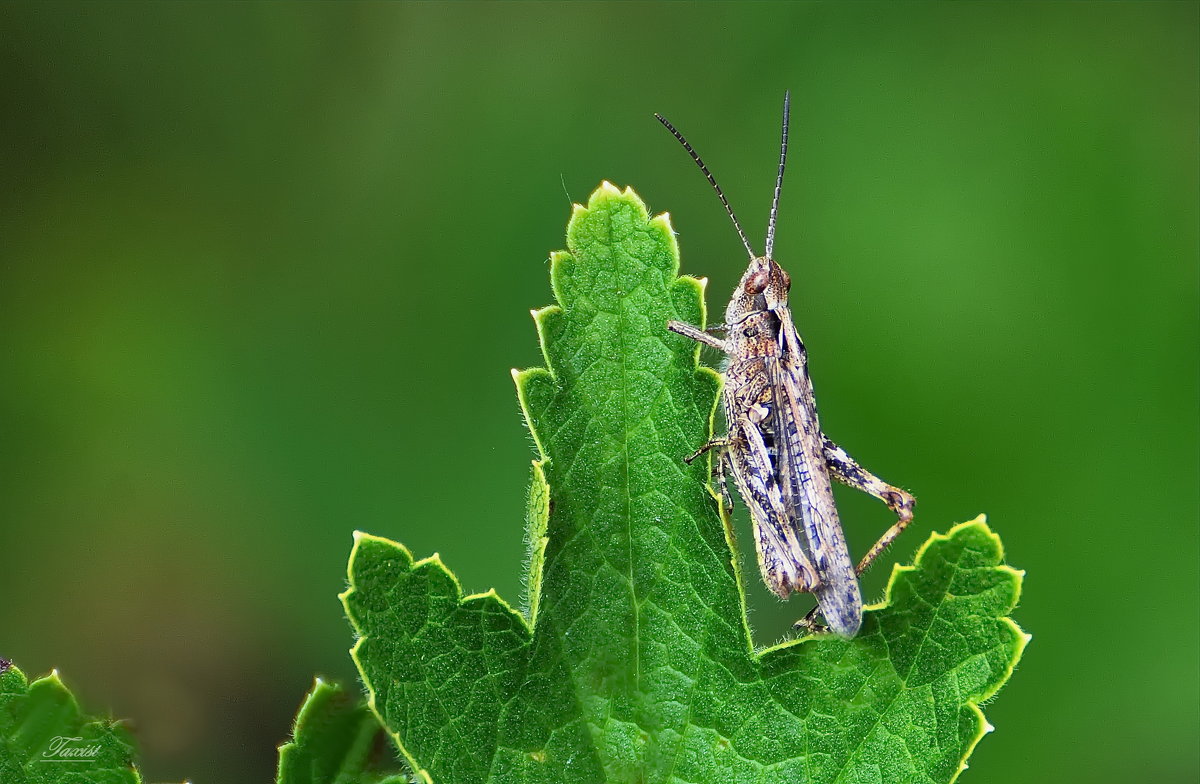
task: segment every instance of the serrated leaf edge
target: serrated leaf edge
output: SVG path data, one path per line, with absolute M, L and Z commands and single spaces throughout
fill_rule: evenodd
M 376 705 L 376 690 L 365 676 L 366 669 L 359 656 L 359 651 L 368 636 L 364 634 L 350 614 L 348 599 L 356 589 L 354 582 L 354 566 L 360 548 L 364 542 L 378 542 L 401 551 L 409 561 L 408 571 L 412 572 L 421 567 L 428 566 L 441 571 L 453 584 L 456 596 L 455 606 L 464 606 L 471 602 L 492 599 L 504 610 L 518 620 L 527 633 L 532 634 L 532 628 L 523 614 L 513 609 L 493 588 L 481 593 L 464 595 L 461 584 L 455 573 L 446 566 L 437 553 L 418 560 L 413 557 L 411 552 L 403 543 L 357 530 L 353 532 L 354 542 L 348 562 L 348 588 L 337 595 L 358 638 L 349 652 L 367 691 L 367 705 L 414 773 L 426 784 L 435 784 L 433 778 L 418 762 L 416 758 L 404 745 L 398 732 L 393 732 Z
M 679 250 L 668 212 L 663 212 L 651 217 L 645 204 L 630 186 L 622 190 L 606 180 L 589 196 L 588 205 L 574 204 L 567 229 L 569 242 L 573 223 L 582 215 L 594 209 L 602 199 L 620 198 L 632 200 L 647 217 L 647 221 L 663 227 L 671 241 L 673 253 L 672 284 L 693 287 L 700 302 L 703 326 L 707 317 L 706 291 L 708 279 L 679 274 Z M 359 531 L 354 531 L 355 543 L 349 560 L 350 586 L 338 596 L 344 604 L 353 591 L 353 564 L 362 541 L 374 540 L 399 548 L 410 561 L 410 572 L 427 563 L 441 570 L 454 584 L 459 606 L 475 600 L 491 598 L 520 621 L 531 635 L 537 608 L 531 603 L 529 618 L 517 611 L 493 589 L 464 597 L 458 577 L 446 566 L 437 552 L 418 561 L 402 543 Z M 543 375 L 556 380 L 548 352 L 545 328 L 547 319 L 564 311 L 559 303 L 531 310 L 545 366 L 511 370 L 521 409 L 538 454 L 533 467 L 545 482 L 544 470 L 549 458 L 529 415 L 527 385 L 534 376 Z M 819 641 L 812 636 L 787 640 L 755 651 L 749 619 L 746 584 L 732 519 L 721 506 L 720 497 L 710 481 L 705 486 L 717 504 L 739 589 L 742 622 L 751 656 L 759 660 L 776 650 Z M 935 544 L 949 541 L 966 528 L 977 527 L 995 543 L 999 560 L 1004 558 L 1004 548 L 999 536 L 987 526 L 986 515 L 981 514 L 972 520 L 956 524 L 945 534 L 933 532 L 915 553 L 911 565 L 894 564 L 881 602 L 864 606 L 864 611 L 877 611 L 891 605 L 893 591 L 901 574 L 918 571 L 926 551 Z M 1030 638 L 1008 615 L 998 619 L 1013 630 L 1015 644 L 1008 665 L 993 687 L 975 699 L 965 701 L 976 717 L 977 732 L 967 745 L 952 783 L 967 767 L 967 761 L 982 737 L 993 730 L 979 706 L 994 696 L 1010 677 Z M 363 677 L 368 693 L 368 705 L 417 775 L 428 784 L 434 784 L 433 779 L 401 742 L 398 733 L 392 732 L 377 709 L 374 690 Z M 551 283 L 556 302 L 562 300 L 557 284 L 557 266 L 572 255 L 568 250 L 550 253 Z M 1019 602 L 1024 572 L 999 562 L 993 568 L 1010 574 L 1014 585 L 1013 608 Z M 719 384 L 723 379 L 716 370 L 700 363 L 702 347 L 697 343 L 693 356 L 693 371 L 714 375 Z M 350 652 L 361 674 L 364 669 L 357 653 L 365 637 L 351 619 L 359 638 Z M 709 418 L 709 434 L 713 430 L 720 391 L 719 386 Z
M 982 738 L 994 730 L 979 705 L 989 700 L 1007 683 L 1032 636 L 1023 631 L 1009 615 L 997 619 L 1012 629 L 1015 643 L 1008 665 L 992 687 L 974 699 L 968 699 L 965 704 L 972 710 L 976 719 L 976 733 L 967 744 L 956 772 L 949 782 L 953 784 L 968 766 L 967 761 Z M 956 524 L 944 534 L 933 532 L 915 553 L 911 565 L 893 564 L 883 599 L 877 603 L 864 606 L 864 612 L 874 612 L 889 607 L 892 602 L 892 593 L 902 575 L 918 571 L 925 553 L 934 545 L 950 541 L 961 531 L 971 528 L 976 528 L 993 541 L 997 549 L 997 558 L 1002 560 L 1005 553 L 1002 540 L 988 525 L 985 514 L 980 514 L 974 519 Z M 1014 594 L 1010 611 L 1016 607 L 1020 599 L 1025 571 L 1014 568 L 1003 562 L 989 568 L 1008 573 L 1014 585 Z M 761 658 L 775 651 L 799 645 L 819 643 L 820 637 L 811 635 L 804 637 L 787 640 L 759 651 L 755 655 Z
M 60 671 L 55 667 L 47 674 L 31 680 L 21 668 L 11 661 L 5 659 L 8 665 L 0 674 L 17 678 L 26 697 L 35 686 L 48 682 L 52 684 L 66 695 L 71 709 L 84 725 L 100 725 L 107 729 L 122 727 L 128 728 L 128 720 L 116 718 L 110 715 L 104 716 L 90 714 L 84 711 L 74 693 L 61 678 Z M 140 767 L 132 754 L 137 748 L 130 746 L 131 756 L 126 760 L 138 783 L 144 781 Z M 185 780 L 180 784 L 191 784 L 190 780 Z

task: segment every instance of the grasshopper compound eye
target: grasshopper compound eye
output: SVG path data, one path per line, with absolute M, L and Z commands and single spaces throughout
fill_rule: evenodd
M 758 270 L 747 279 L 744 285 L 744 290 L 747 294 L 754 295 L 761 294 L 766 288 L 768 281 L 768 274 L 766 270 Z

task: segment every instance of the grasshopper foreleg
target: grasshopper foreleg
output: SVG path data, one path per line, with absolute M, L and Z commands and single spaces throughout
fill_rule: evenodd
M 703 330 L 691 325 L 677 321 L 668 321 L 667 328 L 671 331 L 727 353 L 728 349 L 726 341 L 720 339 L 710 334 L 708 330 Z M 723 324 L 709 329 L 719 331 L 725 329 Z

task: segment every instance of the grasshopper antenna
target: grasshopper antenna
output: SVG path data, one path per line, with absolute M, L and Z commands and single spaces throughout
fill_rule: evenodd
M 778 170 L 765 245 L 765 254 L 766 258 L 772 258 L 778 208 L 784 175 L 787 154 L 790 111 L 790 93 L 785 91 L 783 111 L 781 148 Z
M 732 221 L 737 232 L 751 260 L 755 260 L 756 256 L 732 208 L 715 179 L 698 154 L 680 132 L 661 114 L 655 113 L 655 117 L 675 136 L 699 167 L 714 189 Z M 785 131 L 785 150 L 786 148 L 786 129 Z M 772 215 L 772 227 L 775 219 Z M 778 185 L 777 187 L 776 198 L 778 198 Z

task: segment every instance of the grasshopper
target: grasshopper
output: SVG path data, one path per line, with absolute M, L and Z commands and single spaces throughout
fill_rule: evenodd
M 784 600 L 793 592 L 814 593 L 819 604 L 794 627 L 814 632 L 829 630 L 843 637 L 853 637 L 861 627 L 863 603 L 857 577 L 884 551 L 912 520 L 915 499 L 909 493 L 886 483 L 857 464 L 848 453 L 824 435 L 820 427 L 805 347 L 795 328 L 788 304 L 789 274 L 773 260 L 775 229 L 787 154 L 790 98 L 785 92 L 781 149 L 763 256 L 755 254 L 729 202 L 700 156 L 675 127 L 658 113 L 654 116 L 675 136 L 709 180 L 736 229 L 751 260 L 726 309 L 724 323 L 705 330 L 678 321 L 669 322 L 668 329 L 727 354 L 722 401 L 727 427 L 727 435 L 711 440 L 684 460 L 688 463 L 712 449 L 718 452 L 714 469 L 726 510 L 733 509 L 725 480 L 730 474 L 751 516 L 760 571 L 767 588 Z M 832 492 L 832 479 L 881 499 L 898 519 L 855 566 L 850 557 Z M 825 628 L 814 622 L 818 610 L 825 620 Z

